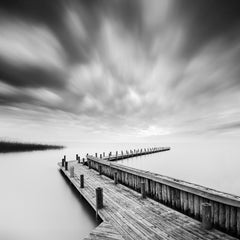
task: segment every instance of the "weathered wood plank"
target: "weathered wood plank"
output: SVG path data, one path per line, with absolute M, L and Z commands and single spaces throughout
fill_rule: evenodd
M 114 185 L 113 180 L 103 175 L 99 175 L 96 171 L 85 166 L 72 162 L 74 163 L 69 163 L 69 166 L 74 165 L 75 178 L 70 178 L 69 173 L 62 168 L 61 169 L 67 177 L 81 194 L 89 203 L 96 210 L 95 202 L 96 203 L 95 189 L 99 186 L 103 188 L 104 196 L 103 203 L 104 207 L 98 212 L 104 223 L 90 233 L 90 234 L 85 240 L 101 239 L 117 240 L 124 239 L 129 240 L 144 239 L 159 240 L 157 239 L 186 240 L 201 240 L 220 239 L 233 240 L 234 238 L 215 230 L 208 231 L 201 229 L 200 223 L 151 199 L 142 199 L 140 194 L 121 184 Z M 159 190 L 164 198 L 164 188 L 162 185 L 160 190 L 160 185 L 155 184 L 155 188 L 152 189 L 157 197 L 159 193 Z M 80 173 L 84 174 L 85 184 L 84 188 L 80 188 Z M 175 198 L 175 206 L 177 206 L 178 193 L 175 190 L 174 194 Z M 142 181 L 142 178 L 137 179 L 133 175 L 131 180 Z M 180 193 L 178 198 L 181 199 Z M 182 199 L 184 199 L 184 195 L 182 195 Z M 102 170 L 104 173 L 104 168 Z

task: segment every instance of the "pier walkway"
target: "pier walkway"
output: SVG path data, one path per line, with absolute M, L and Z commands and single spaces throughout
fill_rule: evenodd
M 235 238 L 230 236 L 215 229 L 207 230 L 203 229 L 200 222 L 170 208 L 156 201 L 149 198 L 142 198 L 141 194 L 121 184 L 115 184 L 113 180 L 110 178 L 100 174 L 95 170 L 90 168 L 86 165 L 82 164 L 77 161 L 69 161 L 67 169 L 60 163 L 58 164 L 61 170 L 81 195 L 98 213 L 98 215 L 103 221 L 98 227 L 93 230 L 85 240 L 95 239 L 102 240 L 139 240 L 144 239 L 159 240 L 163 239 L 174 240 L 214 240 L 218 239 L 227 240 L 234 240 Z M 103 208 L 96 210 L 96 190 L 99 186 L 103 189 Z M 84 188 L 80 188 L 80 175 L 84 174 Z

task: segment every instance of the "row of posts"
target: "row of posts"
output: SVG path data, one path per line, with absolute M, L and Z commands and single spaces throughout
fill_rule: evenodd
M 136 149 L 128 151 L 126 149 L 126 155 L 131 155 L 141 153 L 146 153 L 153 152 L 164 149 L 162 148 L 158 148 L 154 147 L 156 148 L 152 148 Z M 118 151 L 116 151 L 116 155 L 115 155 L 116 157 L 121 156 L 119 157 L 124 156 L 124 150 L 123 152 L 122 150 L 120 155 Z M 105 152 L 102 153 L 104 154 L 100 154 L 99 156 L 100 160 L 101 158 L 105 158 Z M 109 152 L 108 157 L 109 159 L 112 155 L 112 152 Z M 96 159 L 98 156 L 98 155 L 96 152 L 95 155 Z
M 212 205 L 209 203 L 203 203 L 201 204 L 202 210 L 202 226 L 203 228 L 208 230 L 212 228 L 212 220 L 211 222 L 212 216 Z M 99 187 L 95 189 L 96 193 L 96 207 L 97 211 L 96 214 L 98 214 L 98 210 L 102 208 L 103 208 L 103 188 Z M 141 198 L 145 200 L 146 196 L 145 182 L 142 181 L 140 184 Z M 66 160 L 66 156 L 64 156 L 64 158 L 62 160 L 62 167 L 65 167 L 65 171 L 68 171 L 68 163 Z M 84 175 L 82 174 L 80 174 L 80 188 L 84 188 Z M 115 171 L 113 176 L 114 180 L 114 184 L 118 184 L 118 173 L 119 172 Z M 71 166 L 69 169 L 70 178 L 73 178 L 74 176 L 74 166 Z M 102 167 L 100 164 L 98 170 L 99 171 L 99 175 L 102 175 Z M 88 165 L 90 169 L 91 164 L 89 162 Z M 77 156 L 77 160 L 81 157 Z

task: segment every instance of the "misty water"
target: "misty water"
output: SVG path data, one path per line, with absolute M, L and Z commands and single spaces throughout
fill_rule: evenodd
M 9 240 L 38 240 L 43 239 L 47 240 L 54 239 L 63 240 L 67 239 L 76 240 L 82 239 L 88 235 L 90 231 L 98 225 L 95 219 L 95 214 L 86 202 L 80 198 L 58 170 L 57 164 L 65 153 L 67 160 L 74 160 L 76 152 L 82 157 L 88 153 L 116 151 L 158 146 L 170 146 L 172 151 L 170 151 L 119 161 L 119 163 L 133 167 L 150 171 L 196 183 L 234 194 L 240 195 L 240 175 L 238 175 L 240 150 L 237 143 L 225 144 L 227 143 L 187 143 L 149 144 L 143 143 L 139 144 L 125 143 L 114 144 L 104 143 L 76 143 L 69 142 L 64 144 L 69 147 L 62 150 L 41 151 L 4 154 L 0 154 L 0 187 L 1 191 L 0 218 L 0 239 Z

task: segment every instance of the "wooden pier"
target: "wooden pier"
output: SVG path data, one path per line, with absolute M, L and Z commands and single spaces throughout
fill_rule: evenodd
M 66 161 L 66 157 L 59 165 L 61 170 L 73 185 L 95 210 L 103 222 L 89 234 L 86 240 L 95 239 L 103 239 L 116 240 L 124 239 L 128 240 L 147 239 L 191 240 L 200 239 L 224 239 L 228 240 L 239 239 L 240 213 L 239 208 L 240 204 L 240 200 L 217 192 L 220 196 L 216 197 L 216 192 L 209 191 L 211 194 L 204 193 L 204 201 L 200 201 L 195 195 L 203 198 L 203 194 L 204 190 L 195 185 L 148 172 L 126 167 L 119 164 L 110 162 L 103 158 L 103 159 L 87 155 L 87 162 L 77 157 L 77 161 Z M 224 223 L 229 229 L 229 233 L 235 236 L 234 237 L 224 233 L 214 228 L 207 230 L 211 225 L 215 226 L 217 210 L 211 207 L 210 218 L 210 222 L 206 225 L 200 223 L 204 218 L 201 206 L 206 201 L 210 206 L 213 196 L 215 202 L 220 200 L 230 208 L 229 214 L 224 207 L 218 204 L 218 219 L 222 222 L 221 217 L 223 216 L 221 208 L 224 208 L 224 215 L 229 221 L 225 220 Z M 193 217 L 186 216 L 186 210 Z M 103 195 L 99 196 L 97 195 L 103 191 Z M 199 220 L 193 219 L 198 215 Z M 191 198 L 190 191 L 194 192 Z M 179 193 L 173 189 L 179 189 Z

